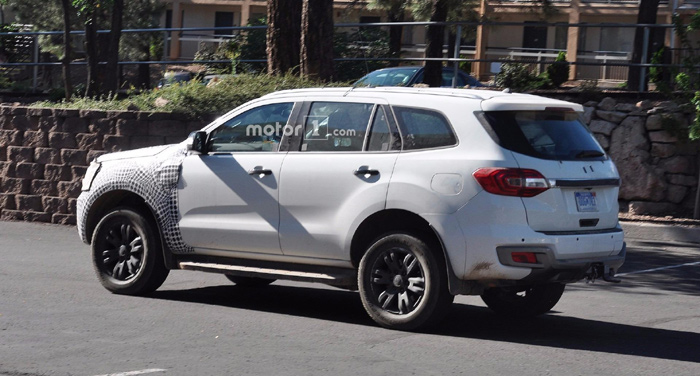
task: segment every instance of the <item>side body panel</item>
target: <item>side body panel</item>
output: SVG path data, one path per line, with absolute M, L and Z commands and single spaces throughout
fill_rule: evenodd
M 207 155 L 189 155 L 183 162 L 181 176 L 178 186 L 180 226 L 183 238 L 188 244 L 196 249 L 200 248 L 248 252 L 281 254 L 278 236 L 279 217 L 278 196 L 280 172 L 285 153 L 226 153 Z M 257 170 L 269 170 L 271 174 L 253 173 Z

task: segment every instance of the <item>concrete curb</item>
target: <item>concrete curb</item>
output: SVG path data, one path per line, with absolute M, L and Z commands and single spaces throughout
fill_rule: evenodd
M 700 227 L 692 227 L 673 225 L 660 224 L 644 222 L 632 222 L 620 221 L 622 227 L 625 233 L 625 239 L 634 240 L 651 241 L 681 242 L 686 243 L 700 243 Z

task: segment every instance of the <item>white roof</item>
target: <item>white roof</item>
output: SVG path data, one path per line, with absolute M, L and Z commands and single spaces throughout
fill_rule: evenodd
M 568 109 L 579 112 L 583 111 L 583 107 L 579 104 L 527 94 L 511 93 L 502 91 L 447 88 L 384 87 L 357 88 L 346 87 L 331 87 L 327 88 L 318 88 L 285 90 L 272 93 L 262 98 L 294 97 L 303 96 L 344 97 L 381 97 L 391 103 L 401 103 L 409 97 L 415 101 L 417 95 L 429 96 L 448 97 L 457 99 L 461 98 L 479 103 L 483 111 L 541 110 L 548 108 Z

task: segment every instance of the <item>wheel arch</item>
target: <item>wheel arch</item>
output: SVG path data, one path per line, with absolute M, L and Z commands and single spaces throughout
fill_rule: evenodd
M 431 250 L 439 250 L 439 255 L 444 262 L 448 278 L 449 291 L 454 294 L 463 293 L 463 282 L 456 277 L 445 247 L 440 236 L 427 220 L 415 213 L 400 209 L 387 209 L 375 213 L 366 218 L 358 227 L 353 236 L 351 243 L 351 261 L 354 267 L 358 267 L 361 259 L 368 247 L 382 235 L 391 232 L 407 232 L 415 235 L 428 244 Z
M 85 228 L 86 239 L 91 242 L 94 231 L 101 218 L 113 209 L 120 207 L 128 207 L 142 214 L 157 232 L 162 249 L 165 262 L 167 268 L 172 269 L 172 264 L 170 254 L 155 213 L 153 209 L 142 196 L 132 191 L 123 189 L 109 191 L 97 198 L 91 205 L 86 217 Z

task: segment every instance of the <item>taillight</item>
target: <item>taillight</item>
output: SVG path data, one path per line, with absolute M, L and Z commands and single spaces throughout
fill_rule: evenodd
M 473 175 L 482 188 L 488 192 L 499 195 L 526 197 L 533 197 L 549 189 L 549 185 L 544 176 L 535 170 L 529 169 L 507 168 L 480 168 L 473 173 Z

